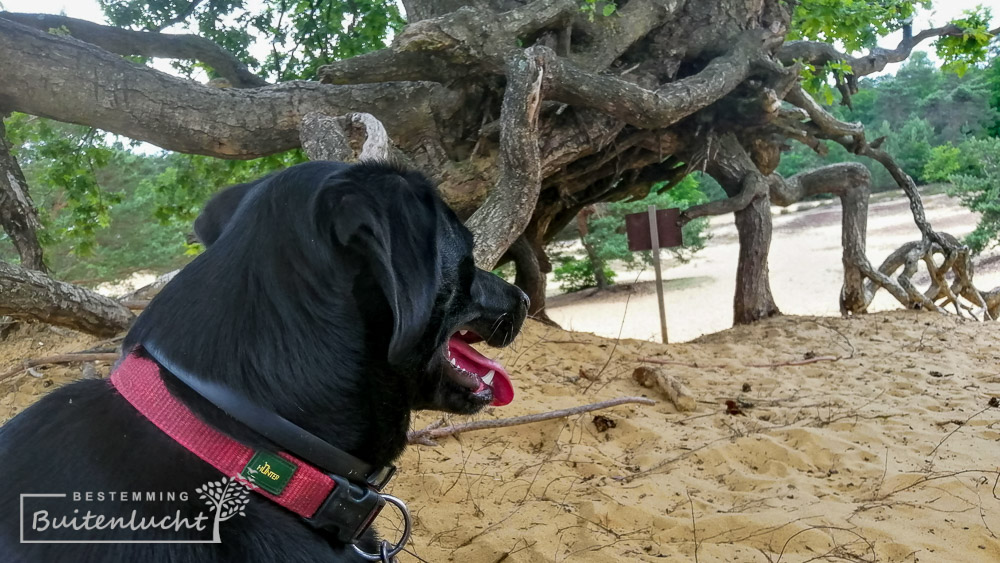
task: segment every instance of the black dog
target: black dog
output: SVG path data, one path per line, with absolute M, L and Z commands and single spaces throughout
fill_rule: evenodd
M 256 406 L 283 417 L 326 442 L 374 466 L 389 464 L 404 450 L 411 409 L 427 409 L 472 414 L 488 404 L 506 404 L 514 393 L 501 367 L 474 352 L 465 342 L 482 339 L 492 346 L 507 346 L 519 331 L 527 310 L 527 298 L 516 288 L 473 265 L 471 236 L 423 176 L 388 165 L 311 162 L 226 190 L 210 202 L 195 227 L 207 249 L 168 284 L 135 323 L 122 346 L 124 351 L 150 349 L 174 368 L 238 393 Z M 102 493 L 103 501 L 62 502 L 50 515 L 156 510 L 145 504 L 106 500 L 111 491 L 189 491 L 188 504 L 170 503 L 169 513 L 202 505 L 194 490 L 223 475 L 151 424 L 106 381 L 90 379 L 55 391 L 0 428 L 0 458 L 3 462 L 0 496 L 0 560 L 5 562 L 84 563 L 363 561 L 351 548 L 264 497 L 252 492 L 244 514 L 221 523 L 221 544 L 82 543 L 68 544 L 21 543 L 20 495 L 44 493 Z M 161 366 L 160 375 L 170 392 L 207 424 L 251 447 L 283 449 L 215 407 Z M 121 538 L 122 531 L 66 531 L 88 541 Z M 367 552 L 378 551 L 371 532 L 362 543 Z M 160 531 L 153 536 L 169 541 L 179 536 Z M 145 540 L 153 531 L 132 533 Z

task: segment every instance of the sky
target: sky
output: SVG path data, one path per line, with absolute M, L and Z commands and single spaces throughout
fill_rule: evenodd
M 103 14 L 98 5 L 97 0 L 0 0 L 0 6 L 9 11 L 16 12 L 64 14 L 68 16 L 97 22 L 104 23 Z M 992 7 L 995 21 L 1000 19 L 1000 0 L 935 0 L 933 10 L 922 11 L 917 15 L 914 26 L 914 34 L 925 28 L 941 25 L 961 15 L 964 10 L 971 9 L 978 5 Z M 902 35 L 898 33 L 883 40 L 882 45 L 888 47 L 895 47 Z M 929 50 L 930 42 L 922 43 L 923 50 Z M 895 65 L 890 65 L 885 72 L 894 72 Z M 164 70 L 170 68 L 165 65 L 153 65 Z M 936 58 L 930 52 L 932 60 Z M 182 31 L 176 28 L 171 31 Z
M 50 13 L 57 14 L 63 12 L 68 16 L 103 23 L 103 15 L 96 0 L 0 0 L 0 6 L 11 12 Z M 934 0 L 935 9 L 918 14 L 914 28 L 914 33 L 931 25 L 938 26 L 949 20 L 961 15 L 964 10 L 973 8 L 977 5 L 993 6 L 995 16 L 1000 16 L 1000 0 Z M 898 42 L 898 38 L 887 40 L 890 45 Z

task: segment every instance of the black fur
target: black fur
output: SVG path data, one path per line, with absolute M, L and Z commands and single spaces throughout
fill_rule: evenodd
M 490 402 L 444 376 L 447 363 L 442 353 L 451 334 L 463 327 L 476 331 L 495 347 L 507 345 L 519 330 L 528 306 L 523 292 L 473 265 L 471 236 L 421 175 L 388 165 L 311 162 L 219 193 L 196 221 L 196 232 L 208 248 L 163 289 L 129 331 L 123 350 L 148 342 L 189 372 L 225 385 L 372 465 L 390 464 L 403 450 L 412 409 L 433 409 L 472 414 Z M 0 428 L 0 458 L 4 463 L 0 491 L 0 559 L 5 562 L 278 562 L 361 561 L 350 549 L 306 526 L 296 515 L 254 493 L 244 516 L 221 523 L 222 544 L 19 544 L 19 494 L 82 491 L 190 491 L 192 506 L 202 506 L 193 489 L 222 475 L 145 421 L 106 381 L 82 381 L 53 392 Z M 273 446 L 184 388 L 166 369 L 160 371 L 169 389 L 207 422 L 251 446 Z M 104 503 L 79 506 L 106 513 L 150 506 Z

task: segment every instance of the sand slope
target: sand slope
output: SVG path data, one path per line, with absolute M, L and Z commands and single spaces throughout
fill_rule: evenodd
M 711 335 L 691 343 L 668 346 L 624 340 L 603 372 L 613 341 L 531 325 L 516 350 L 503 354 L 515 373 L 519 395 L 514 404 L 489 415 L 514 415 L 644 392 L 629 377 L 638 357 L 651 355 L 716 367 L 669 367 L 703 402 L 694 414 L 678 414 L 666 402 L 653 407 L 619 407 L 605 413 L 618 427 L 598 434 L 590 415 L 445 440 L 439 448 L 414 447 L 401 461 L 402 473 L 392 492 L 410 500 L 419 521 L 413 551 L 426 561 L 616 561 L 693 560 L 706 561 L 803 561 L 829 554 L 832 561 L 1000 561 L 1000 543 L 990 530 L 1000 532 L 1000 501 L 992 493 L 1000 460 L 998 409 L 982 410 L 1000 389 L 997 370 L 999 325 L 969 323 L 933 314 L 896 312 L 854 319 L 787 317 Z M 799 360 L 806 354 L 850 356 L 854 358 L 794 367 L 748 368 L 742 364 Z M 728 398 L 750 403 L 745 416 L 724 415 L 722 401 Z M 600 375 L 595 384 L 579 374 Z M 978 413 L 963 427 L 954 425 Z M 418 425 L 436 418 L 424 415 Z
M 518 394 L 513 405 L 481 414 L 479 418 L 519 415 L 620 396 L 657 393 L 638 386 L 629 376 L 641 357 L 657 356 L 704 367 L 668 366 L 668 372 L 685 381 L 700 401 L 697 413 L 678 413 L 665 401 L 653 406 L 622 406 L 604 412 L 617 426 L 598 433 L 590 415 L 442 439 L 439 447 L 414 446 L 403 457 L 391 492 L 409 502 L 417 523 L 408 561 L 502 562 L 567 561 L 912 561 L 939 562 L 1000 561 L 1000 500 L 993 494 L 1000 462 L 1000 409 L 986 408 L 991 397 L 1000 395 L 1000 323 L 978 324 L 930 313 L 892 312 L 855 319 L 784 317 L 707 336 L 689 343 L 664 346 L 642 341 L 614 341 L 530 323 L 516 345 L 498 355 L 511 368 Z M 41 379 L 25 375 L 0 384 L 0 421 L 43 393 L 76 375 L 79 370 L 53 367 Z M 0 343 L 0 370 L 22 357 L 82 349 L 87 342 L 28 327 L 17 340 Z M 807 354 L 839 356 L 839 361 L 770 368 L 745 365 L 800 360 Z M 742 402 L 743 417 L 724 413 L 726 399 Z M 417 429 L 439 418 L 423 412 L 413 424 Z M 379 525 L 391 536 L 391 517 Z
M 772 207 L 773 236 L 769 257 L 770 284 L 777 304 L 783 313 L 799 315 L 839 315 L 839 296 L 843 279 L 841 236 L 841 208 L 839 202 L 817 203 L 797 204 L 793 209 Z M 664 271 L 666 308 L 671 342 L 686 341 L 730 327 L 739 249 L 733 215 L 711 217 L 710 230 L 713 238 L 687 265 L 671 261 Z M 631 338 L 659 340 L 659 323 L 654 285 L 646 283 L 631 294 L 623 288 L 597 295 L 590 290 L 573 294 L 554 296 L 547 300 L 548 314 L 566 329 L 590 332 L 612 338 L 622 335 Z M 869 206 L 867 256 L 876 267 L 892 252 L 907 242 L 921 239 L 906 200 L 900 193 L 878 195 Z M 925 213 L 935 228 L 961 238 L 974 229 L 979 217 L 945 194 L 924 195 Z M 977 258 L 976 283 L 981 290 L 989 290 L 1000 284 L 1000 270 L 994 265 L 983 267 L 983 262 L 997 259 L 998 251 L 994 249 Z M 649 282 L 655 278 L 651 267 L 641 272 L 621 271 L 617 279 L 618 283 Z M 886 291 L 879 291 L 869 311 L 896 310 L 900 305 Z M 923 290 L 927 287 L 926 274 L 922 268 L 913 281 Z M 556 292 L 557 285 L 550 277 L 549 290 Z

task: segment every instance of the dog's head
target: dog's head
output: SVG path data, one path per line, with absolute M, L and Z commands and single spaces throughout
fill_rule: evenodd
M 513 386 L 504 368 L 469 345 L 481 340 L 494 347 L 508 346 L 520 329 L 527 312 L 527 298 L 519 289 L 474 265 L 472 235 L 441 200 L 432 185 L 420 174 L 388 165 L 371 163 L 354 165 L 314 162 L 300 165 L 258 181 L 229 188 L 211 200 L 195 224 L 196 234 L 209 249 L 205 257 L 226 249 L 220 260 L 234 260 L 234 253 L 254 262 L 252 273 L 269 286 L 260 298 L 282 303 L 287 315 L 300 315 L 318 331 L 353 335 L 345 353 L 354 353 L 359 366 L 395 379 L 384 388 L 407 393 L 409 406 L 472 414 L 488 404 L 503 405 L 513 400 Z M 288 350 L 295 355 L 308 354 L 309 350 Z

